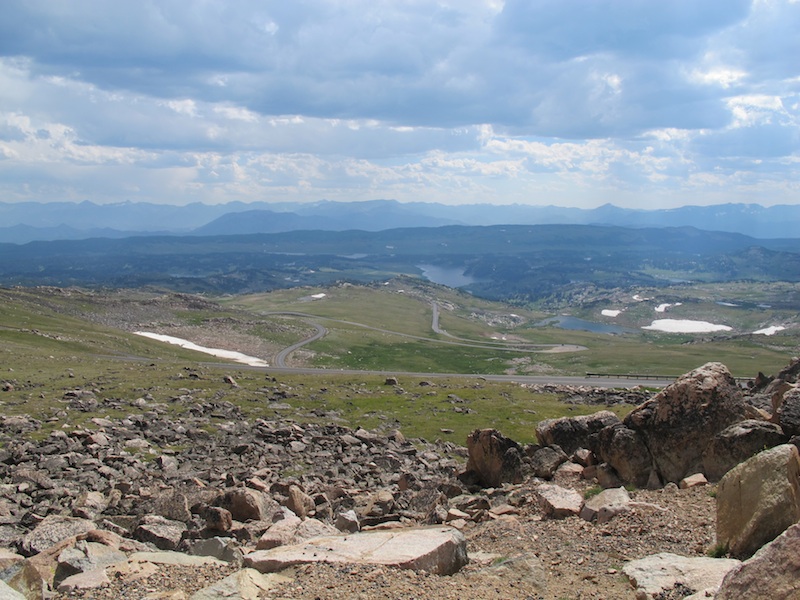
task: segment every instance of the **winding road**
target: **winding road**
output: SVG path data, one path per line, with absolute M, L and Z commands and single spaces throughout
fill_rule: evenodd
M 288 356 L 300 348 L 324 337 L 329 331 L 316 321 L 323 320 L 359 327 L 369 330 L 426 342 L 435 344 L 457 346 L 472 348 L 524 353 L 568 352 L 586 350 L 584 346 L 557 344 L 531 344 L 523 343 L 513 344 L 503 341 L 483 341 L 479 342 L 454 336 L 441 329 L 439 325 L 439 318 L 440 310 L 438 304 L 435 300 L 432 304 L 433 317 L 431 326 L 434 333 L 448 337 L 447 341 L 409 334 L 372 326 L 356 322 L 294 311 L 273 311 L 261 313 L 266 316 L 291 316 L 301 318 L 316 330 L 314 334 L 280 351 L 274 358 L 273 363 L 275 367 L 283 369 L 291 368 L 286 363 Z

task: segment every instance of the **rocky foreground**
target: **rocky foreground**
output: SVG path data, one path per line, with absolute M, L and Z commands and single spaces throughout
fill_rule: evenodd
M 96 416 L 84 430 L 37 435 L 42 424 L 28 417 L 0 418 L 0 548 L 0 598 L 555 598 L 800 598 L 800 524 L 800 456 L 794 443 L 800 433 L 800 364 L 797 360 L 774 378 L 760 377 L 753 389 L 741 390 L 723 365 L 713 362 L 681 377 L 673 385 L 643 402 L 621 422 L 612 412 L 540 422 L 537 432 L 540 444 L 522 447 L 495 430 L 475 430 L 463 448 L 449 442 L 430 443 L 333 425 L 245 419 L 231 403 L 195 403 L 191 397 L 175 397 L 179 416 L 171 417 L 148 397 L 134 400 L 130 417 L 114 420 Z M 62 399 L 70 411 L 95 411 L 99 403 L 90 391 L 74 390 Z

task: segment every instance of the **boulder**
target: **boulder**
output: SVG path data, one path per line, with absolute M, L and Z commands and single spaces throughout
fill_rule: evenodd
M 724 578 L 715 599 L 720 600 L 738 600 L 746 598 L 768 598 L 772 600 L 793 600 L 800 597 L 800 525 L 793 525 L 774 540 L 763 547 L 752 557 L 729 572 Z
M 734 466 L 748 459 L 762 450 L 786 443 L 788 438 L 777 424 L 759 420 L 744 420 L 728 427 L 716 435 L 703 453 L 703 472 L 709 481 L 717 481 Z
M 259 539 L 256 546 L 257 550 L 265 550 L 293 543 L 295 534 L 302 521 L 295 513 L 284 506 L 281 513 L 277 515 L 282 517 L 274 522 Z
M 474 479 L 476 483 L 484 487 L 497 487 L 506 482 L 513 483 L 519 483 L 523 480 L 522 463 L 522 449 L 518 444 L 495 429 L 474 430 L 467 438 L 468 460 L 465 473 L 461 476 L 462 480 Z
M 292 581 L 290 577 L 272 573 L 268 574 L 263 574 L 253 569 L 242 569 L 207 587 L 191 595 L 188 600 L 222 600 L 234 598 L 242 600 L 257 600 L 265 597 L 265 593 L 281 583 Z
M 360 525 L 358 517 L 355 511 L 351 509 L 340 513 L 336 516 L 335 525 L 336 529 L 345 533 L 354 533 L 360 530 Z
M 175 550 L 178 546 L 187 527 L 184 523 L 167 519 L 158 515 L 148 515 L 143 518 L 141 523 L 134 531 L 134 539 L 152 544 L 162 550 Z
M 352 534 L 344 536 L 318 537 L 300 544 L 252 552 L 244 557 L 244 566 L 254 568 L 263 573 L 281 571 L 294 565 L 311 564 L 318 562 L 389 566 L 404 569 L 421 570 L 440 575 L 448 575 L 456 572 L 467 563 L 466 540 L 462 533 L 452 527 L 435 527 L 431 528 L 413 528 Z
M 716 497 L 717 511 L 717 542 L 727 547 L 731 555 L 740 558 L 749 557 L 762 546 L 775 538 L 800 519 L 800 455 L 796 446 L 785 444 L 760 453 L 729 471 L 718 484 Z
M 559 466 L 569 460 L 567 455 L 558 445 L 546 446 L 535 451 L 530 458 L 530 464 L 532 472 L 536 477 L 547 479 L 552 479 Z
M 695 474 L 691 475 L 684 478 L 680 481 L 679 486 L 680 489 L 688 489 L 694 487 L 698 487 L 708 485 L 708 481 L 704 474 L 700 473 Z
M 205 520 L 206 528 L 208 531 L 213 532 L 222 533 L 231 531 L 233 524 L 232 514 L 226 509 L 219 507 L 206 507 L 202 514 Z
M 727 368 L 722 363 L 708 363 L 682 376 L 651 399 L 638 406 L 623 421 L 626 427 L 635 431 L 640 435 L 649 451 L 660 478 L 665 482 L 678 482 L 687 475 L 703 471 L 702 458 L 706 449 L 716 435 L 732 424 L 744 419 L 746 410 L 741 390 Z
M 78 540 L 73 547 L 66 548 L 59 554 L 55 577 L 56 582 L 78 574 L 102 569 L 113 564 L 127 561 L 127 555 L 123 552 L 101 543 Z
M 243 556 L 242 551 L 238 544 L 232 538 L 224 537 L 213 537 L 211 538 L 197 540 L 189 544 L 189 553 L 193 555 L 211 557 L 221 560 L 228 563 L 235 563 L 240 564 Z
M 248 488 L 240 487 L 228 490 L 223 496 L 219 502 L 219 506 L 228 510 L 234 520 L 244 522 L 251 520 L 258 521 L 271 520 L 272 516 L 279 510 L 278 504 L 262 492 Z
M 535 488 L 534 492 L 538 500 L 540 506 L 545 515 L 554 518 L 562 518 L 579 514 L 583 504 L 583 499 L 581 495 L 574 490 L 565 488 L 554 484 L 541 484 Z
M 633 484 L 638 487 L 645 487 L 650 479 L 653 470 L 652 459 L 641 435 L 636 431 L 621 424 L 616 424 L 603 429 L 596 437 L 596 452 L 602 461 L 611 466 L 622 481 Z M 611 477 L 608 482 L 615 487 L 619 484 Z
M 542 446 L 557 445 L 567 454 L 571 454 L 579 448 L 591 448 L 590 437 L 608 426 L 620 423 L 620 419 L 613 413 L 609 411 L 600 411 L 594 414 L 543 420 L 536 427 L 536 436 Z
M 16 590 L 12 588 L 6 583 L 0 579 L 0 600 L 26 600 L 25 596 Z
M 629 562 L 623 567 L 623 571 L 637 591 L 637 599 L 664 598 L 682 598 L 687 595 L 681 591 L 687 589 L 697 592 L 709 591 L 707 597 L 711 597 L 729 571 L 739 565 L 739 561 L 734 559 L 718 559 L 707 557 L 686 557 L 669 553 L 662 553 Z
M 288 496 L 286 502 L 286 506 L 300 518 L 304 518 L 315 511 L 315 501 L 297 485 L 289 485 Z
M 782 401 L 777 411 L 778 422 L 784 433 L 788 436 L 800 435 L 800 387 L 794 386 L 783 394 Z
M 91 520 L 55 515 L 49 515 L 43 520 L 31 531 L 22 538 L 21 545 L 21 552 L 28 556 L 41 552 L 68 538 L 87 532 L 96 528 Z
M 614 516 L 628 511 L 631 500 L 630 496 L 624 487 L 606 489 L 594 496 L 586 500 L 583 507 L 580 512 L 580 517 L 585 520 L 590 522 L 595 520 L 599 523 L 604 523 L 610 521 Z

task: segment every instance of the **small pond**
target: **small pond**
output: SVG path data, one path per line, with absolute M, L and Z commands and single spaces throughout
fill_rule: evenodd
M 621 334 L 629 332 L 630 330 L 620 326 L 589 321 L 570 316 L 563 316 L 552 317 L 536 323 L 537 326 L 554 326 L 562 329 L 588 331 L 594 333 L 617 334 Z

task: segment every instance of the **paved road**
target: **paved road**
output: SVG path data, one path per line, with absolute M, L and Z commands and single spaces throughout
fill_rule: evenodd
M 310 322 L 309 324 L 317 330 L 313 335 L 298 342 L 284 349 L 277 354 L 274 359 L 274 366 L 280 368 L 288 368 L 285 361 L 289 355 L 301 347 L 324 337 L 328 332 L 326 328 L 317 323 Z
M 279 373 L 313 375 L 337 375 L 398 377 L 402 383 L 402 378 L 422 379 L 429 380 L 433 379 L 464 378 L 487 381 L 512 382 L 527 384 L 584 386 L 600 388 L 630 388 L 635 387 L 662 388 L 674 382 L 674 379 L 648 379 L 604 377 L 558 376 L 501 375 L 465 373 L 415 372 L 374 370 L 329 369 L 301 367 L 259 367 L 237 364 L 235 369 L 244 370 L 268 371 L 272 373 Z M 215 363 L 207 362 L 201 364 L 217 367 L 231 367 L 231 363 Z
M 263 313 L 270 315 L 284 315 L 302 318 L 316 330 L 314 334 L 280 351 L 275 357 L 269 371 L 306 374 L 335 374 L 395 376 L 422 378 L 466 377 L 491 381 L 509 381 L 532 384 L 579 385 L 612 388 L 627 388 L 638 386 L 660 388 L 672 383 L 673 379 L 646 379 L 611 377 L 572 377 L 509 375 L 486 375 L 443 373 L 420 373 L 376 370 L 372 371 L 337 369 L 297 368 L 288 366 L 285 361 L 292 352 L 327 335 L 328 330 L 316 321 L 321 319 L 364 328 L 371 330 L 433 343 L 487 349 L 529 353 L 549 352 L 557 349 L 582 350 L 586 348 L 579 346 L 568 346 L 556 344 L 523 344 L 512 346 L 500 341 L 479 343 L 450 335 L 439 327 L 439 308 L 437 303 L 433 302 L 432 328 L 435 333 L 449 336 L 451 340 L 439 340 L 392 331 L 355 322 L 318 316 L 312 314 L 293 311 Z M 263 369 L 263 367 L 239 366 L 244 369 Z

